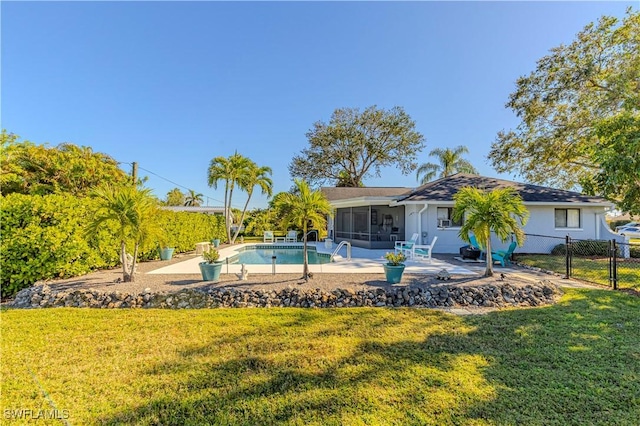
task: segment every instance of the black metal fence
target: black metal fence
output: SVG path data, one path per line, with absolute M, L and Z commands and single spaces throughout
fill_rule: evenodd
M 569 278 L 574 278 L 600 284 L 609 285 L 615 289 L 620 288 L 633 288 L 640 289 L 640 243 L 621 243 L 614 240 L 588 240 L 574 239 L 569 236 L 561 237 L 527 234 L 527 253 L 514 252 L 514 260 L 527 265 L 532 266 L 562 274 Z

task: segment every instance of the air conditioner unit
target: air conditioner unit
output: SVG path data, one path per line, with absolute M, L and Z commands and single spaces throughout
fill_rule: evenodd
M 451 220 L 449 219 L 438 219 L 438 227 L 441 228 L 451 227 Z

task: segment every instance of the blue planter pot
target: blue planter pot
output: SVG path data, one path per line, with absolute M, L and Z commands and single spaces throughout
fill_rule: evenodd
M 220 241 L 220 239 L 213 239 L 211 242 L 215 248 L 219 247 Z
M 383 265 L 387 282 L 393 284 L 400 283 L 405 267 L 405 265 L 399 265 L 395 266 L 388 264 Z
M 160 259 L 163 260 L 170 260 L 172 257 L 174 250 L 174 248 L 162 248 L 160 251 Z
M 201 262 L 199 265 L 204 282 L 205 281 L 218 281 L 223 263 L 219 262 L 220 263 L 214 263 Z

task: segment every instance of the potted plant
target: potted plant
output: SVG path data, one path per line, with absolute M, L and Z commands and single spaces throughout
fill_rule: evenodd
M 175 249 L 174 247 L 162 246 L 160 248 L 159 246 L 159 251 L 160 259 L 163 260 L 169 260 L 171 259 Z
M 168 242 L 164 236 L 160 235 L 158 243 L 158 252 L 161 260 L 169 260 L 171 259 L 175 249 L 175 247 L 170 246 Z
M 199 265 L 202 275 L 204 281 L 218 281 L 223 263 L 218 261 L 220 255 L 218 251 L 214 248 L 210 248 L 209 251 L 203 253 L 202 258 L 203 256 L 204 261 L 199 263 Z
M 387 263 L 383 265 L 387 282 L 393 284 L 399 283 L 401 281 L 403 272 L 405 268 L 405 264 L 403 263 L 406 259 L 406 257 L 403 253 L 387 252 L 384 257 L 387 261 Z

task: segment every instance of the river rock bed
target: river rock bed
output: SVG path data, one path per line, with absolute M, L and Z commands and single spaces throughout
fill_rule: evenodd
M 76 307 L 81 308 L 145 308 L 178 309 L 270 307 L 332 308 L 351 307 L 419 307 L 426 308 L 449 307 L 479 307 L 488 308 L 547 305 L 555 302 L 561 294 L 559 287 L 550 281 L 544 279 L 538 283 L 518 286 L 507 283 L 475 286 L 451 286 L 445 285 L 429 288 L 396 287 L 388 289 L 382 288 L 357 290 L 336 288 L 332 290 L 287 288 L 275 290 L 261 290 L 212 287 L 183 289 L 177 292 L 152 292 L 149 288 L 137 294 L 116 291 L 110 292 L 88 289 L 55 290 L 46 284 L 33 286 L 19 292 L 9 306 L 16 308 Z

